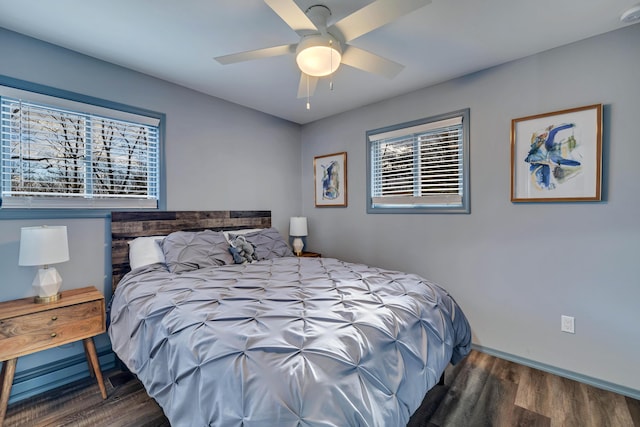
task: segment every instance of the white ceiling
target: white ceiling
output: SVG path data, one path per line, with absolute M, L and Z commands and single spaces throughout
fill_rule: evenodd
M 435 0 L 429 5 L 354 40 L 350 43 L 407 66 L 392 80 L 342 65 L 333 78 L 334 90 L 330 90 L 326 79 L 321 79 L 308 111 L 305 107 L 306 100 L 296 98 L 299 76 L 293 55 L 270 58 L 229 65 L 220 65 L 212 57 L 272 46 L 298 42 L 299 36 L 261 0 L 55 0 L 0 0 L 0 26 L 39 39 L 301 124 L 418 89 L 489 67 L 623 27 L 619 17 L 625 10 L 637 4 L 637 0 Z M 368 4 L 372 0 L 295 0 L 303 11 L 315 4 L 325 4 L 332 12 L 329 25 Z

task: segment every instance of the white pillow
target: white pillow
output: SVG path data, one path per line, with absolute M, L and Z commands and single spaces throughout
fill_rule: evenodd
M 139 237 L 129 242 L 129 261 L 131 270 L 156 263 L 165 263 L 165 258 L 160 244 L 165 236 L 154 236 L 150 237 Z

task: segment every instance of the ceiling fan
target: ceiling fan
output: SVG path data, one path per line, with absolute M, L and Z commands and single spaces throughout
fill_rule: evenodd
M 398 18 L 429 4 L 432 0 L 377 0 L 343 18 L 327 28 L 327 22 L 332 12 L 327 6 L 320 4 L 309 7 L 305 12 L 292 0 L 265 0 L 266 4 L 300 36 L 300 41 L 296 44 L 283 45 L 219 56 L 214 59 L 224 65 L 258 59 L 295 53 L 297 64 L 301 71 L 301 76 L 298 89 L 298 98 L 310 97 L 314 92 L 319 78 L 331 75 L 343 64 L 368 72 L 390 78 L 395 77 L 405 66 L 349 44 L 353 40 L 389 23 Z

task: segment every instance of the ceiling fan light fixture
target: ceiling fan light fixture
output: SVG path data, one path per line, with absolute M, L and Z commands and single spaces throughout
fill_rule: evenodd
M 336 71 L 340 65 L 342 53 L 339 42 L 330 34 L 324 35 L 317 34 L 304 37 L 298 45 L 296 51 L 296 61 L 301 71 L 309 76 L 320 77 L 328 76 Z

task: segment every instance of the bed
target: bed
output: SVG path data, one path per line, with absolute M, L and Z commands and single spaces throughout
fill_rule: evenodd
M 327 258 L 295 257 L 278 231 L 271 227 L 270 211 L 211 211 L 203 212 L 112 212 L 112 259 L 114 295 L 111 302 L 109 333 L 113 349 L 121 361 L 139 378 L 150 396 L 159 403 L 172 426 L 405 426 L 428 390 L 436 384 L 447 365 L 463 359 L 470 350 L 471 336 L 469 325 L 459 306 L 443 288 L 416 275 Z M 248 241 L 254 249 L 254 262 L 235 263 L 229 242 Z

